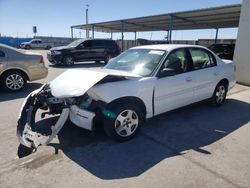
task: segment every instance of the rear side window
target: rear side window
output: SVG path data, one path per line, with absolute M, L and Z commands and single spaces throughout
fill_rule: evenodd
M 102 47 L 103 49 L 104 45 L 104 41 L 98 40 L 88 40 L 90 41 L 85 41 L 84 44 L 85 47 L 90 48 Z
M 107 41 L 106 43 L 106 47 L 109 48 L 117 48 L 117 46 L 115 42 L 113 41 Z
M 0 57 L 5 57 L 5 53 L 4 52 L 0 50 Z
M 193 64 L 194 71 L 195 70 L 202 69 L 211 67 L 216 65 L 216 61 L 212 54 L 205 50 L 196 48 L 192 48 L 190 49 L 189 50 L 192 58 Z

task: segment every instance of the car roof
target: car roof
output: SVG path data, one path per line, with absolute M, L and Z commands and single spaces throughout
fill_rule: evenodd
M 204 47 L 199 45 L 195 45 L 179 44 L 158 44 L 156 45 L 147 45 L 134 47 L 131 49 L 145 49 L 160 50 L 170 51 L 175 49 L 189 47 L 197 47 L 205 49 L 208 49 Z

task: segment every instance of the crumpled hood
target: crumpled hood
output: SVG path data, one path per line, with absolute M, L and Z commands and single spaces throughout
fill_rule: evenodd
M 51 91 L 53 96 L 56 97 L 60 98 L 75 97 L 83 95 L 85 92 L 105 77 L 109 75 L 115 76 L 134 77 L 142 77 L 136 74 L 113 70 L 111 69 L 82 69 L 80 70 L 70 70 L 66 71 L 53 80 L 50 84 Z

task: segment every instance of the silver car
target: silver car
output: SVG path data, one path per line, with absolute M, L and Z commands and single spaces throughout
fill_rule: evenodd
M 20 90 L 26 85 L 27 81 L 32 81 L 41 79 L 46 77 L 48 73 L 48 69 L 45 66 L 44 60 L 42 55 L 37 53 L 28 52 L 23 50 L 20 50 L 0 43 L 0 87 L 7 91 L 16 91 Z

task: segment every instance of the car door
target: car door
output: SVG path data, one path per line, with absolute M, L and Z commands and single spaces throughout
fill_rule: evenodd
M 37 48 L 43 48 L 43 44 L 41 40 L 37 40 Z
M 85 61 L 83 60 L 87 59 L 89 51 L 89 48 L 91 45 L 87 39 L 86 41 L 85 41 L 81 43 L 77 46 L 74 48 L 70 50 L 70 52 L 74 57 L 76 61 Z
M 215 87 L 219 80 L 220 76 L 220 72 L 217 68 L 216 59 L 212 53 L 202 48 L 189 48 L 189 50 L 191 57 L 193 66 L 193 70 L 192 72 L 195 83 L 196 84 L 194 92 L 194 102 L 200 101 L 211 97 L 214 91 Z
M 154 113 L 155 115 L 190 104 L 192 103 L 194 92 L 194 88 L 195 84 L 193 78 L 191 70 L 190 62 L 190 58 L 188 55 L 188 51 L 184 48 L 178 49 L 169 53 L 166 59 L 163 63 L 157 75 L 158 78 L 155 85 L 154 92 Z M 161 72 L 164 68 L 173 69 L 176 75 L 161 77 L 159 76 Z
M 33 40 L 32 43 L 32 48 L 39 48 L 39 40 Z M 40 40 L 40 42 L 41 42 L 41 41 Z

